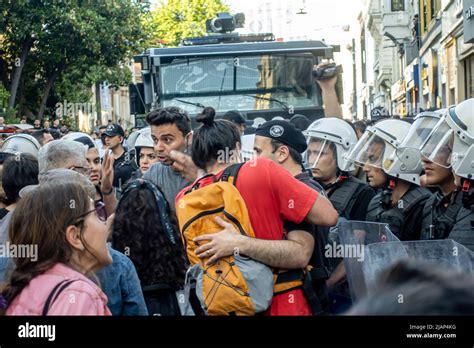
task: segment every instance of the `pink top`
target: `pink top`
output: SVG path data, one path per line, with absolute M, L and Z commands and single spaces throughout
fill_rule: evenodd
M 97 285 L 85 276 L 62 263 L 59 263 L 44 273 L 32 279 L 28 285 L 15 298 L 9 306 L 5 315 L 42 315 L 44 305 L 49 295 L 56 285 L 65 280 L 77 279 L 65 288 L 51 305 L 47 315 L 112 315 L 107 306 L 107 297 Z

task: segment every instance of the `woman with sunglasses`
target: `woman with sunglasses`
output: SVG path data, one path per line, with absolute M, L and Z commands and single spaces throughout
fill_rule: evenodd
M 107 295 L 108 301 L 107 305 L 113 315 L 148 315 L 138 276 L 135 267 L 130 259 L 124 254 L 113 249 L 109 243 L 108 247 L 112 260 L 112 264 L 105 267 L 96 272 L 102 291 Z M 86 189 L 91 200 L 95 200 L 96 190 L 94 186 L 87 177 L 74 171 L 67 169 L 53 169 L 40 176 L 40 185 L 67 183 L 73 182 L 78 183 Z M 108 219 L 107 224 L 111 223 L 113 216 L 108 216 L 103 202 L 99 201 L 95 201 L 96 212 L 102 220 Z M 29 192 L 24 189 L 21 194 Z
M 29 255 L 14 259 L 15 269 L 12 273 L 0 299 L 0 303 L 7 315 L 111 315 L 110 311 L 107 307 L 107 297 L 97 285 L 90 279 L 95 271 L 111 263 L 112 259 L 106 244 L 108 236 L 103 205 L 99 204 L 95 206 L 86 188 L 76 183 L 63 183 L 54 185 L 44 184 L 28 192 L 18 204 L 12 216 L 9 228 L 10 242 L 14 245 L 29 245 Z

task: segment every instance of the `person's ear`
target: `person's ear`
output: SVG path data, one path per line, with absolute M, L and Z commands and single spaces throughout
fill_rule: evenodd
M 282 146 L 278 149 L 276 159 L 280 164 L 286 161 L 289 156 L 289 148 L 286 146 Z
M 193 131 L 190 131 L 185 137 L 185 141 L 187 146 L 191 146 L 192 145 L 193 135 Z
M 240 142 L 237 142 L 236 145 L 236 147 L 234 151 L 235 156 L 234 154 L 233 162 L 237 163 L 241 163 L 244 162 L 244 161 L 241 150 L 241 146 Z
M 81 233 L 80 229 L 76 226 L 71 225 L 66 228 L 66 229 L 65 233 L 68 244 L 74 249 L 82 251 L 85 250 L 84 244 L 83 243 L 81 239 Z

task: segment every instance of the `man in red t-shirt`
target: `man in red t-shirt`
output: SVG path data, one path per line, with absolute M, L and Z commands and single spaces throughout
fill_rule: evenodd
M 310 223 L 325 226 L 335 225 L 337 221 L 337 213 L 327 199 L 321 196 L 315 191 L 296 179 L 286 170 L 266 158 L 258 158 L 244 164 L 240 169 L 236 186 L 245 202 L 247 207 L 256 238 L 250 238 L 242 235 L 236 231 L 233 225 L 217 218 L 218 223 L 223 227 L 223 231 L 219 233 L 197 237 L 194 241 L 209 241 L 196 250 L 196 256 L 203 258 L 209 257 L 207 264 L 212 263 L 221 258 L 232 255 L 237 250 L 241 254 L 261 262 L 269 266 L 282 269 L 300 269 L 306 267 L 307 261 L 305 248 L 308 244 L 313 245 L 312 236 L 306 233 L 300 234 L 290 234 L 287 240 L 283 240 L 284 234 L 283 222 L 288 221 L 299 223 L 306 219 Z M 301 289 L 297 289 L 274 297 L 271 306 L 267 312 L 271 315 L 311 315 L 311 310 Z M 220 165 L 208 171 L 219 177 L 227 165 Z M 213 177 L 200 181 L 201 187 L 213 183 Z M 176 206 L 180 206 L 179 201 L 184 195 L 186 188 L 177 195 Z

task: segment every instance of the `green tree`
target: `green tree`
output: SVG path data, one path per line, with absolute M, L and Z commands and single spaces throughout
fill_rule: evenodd
M 9 87 L 10 94 L 8 106 L 13 109 L 22 73 L 27 59 L 37 37 L 37 34 L 41 31 L 48 16 L 48 11 L 47 7 L 39 1 L 21 1 L 8 0 L 0 2 L 0 13 L 2 14 L 0 24 L 0 36 L 2 36 L 2 46 L 0 50 L 0 66 L 5 70 L 11 70 L 11 80 L 2 82 Z M 5 79 L 7 78 L 7 72 L 2 72 L 1 76 Z
M 0 85 L 0 108 L 6 108 L 8 101 L 9 97 L 9 93 L 4 87 L 1 83 Z
M 220 0 L 171 0 L 163 1 L 158 6 L 148 14 L 150 15 L 144 17 L 143 24 L 147 37 L 146 47 L 150 47 L 154 46 L 157 47 L 161 44 L 169 46 L 177 46 L 183 38 L 201 36 L 206 33 L 206 20 L 214 18 L 218 12 L 228 12 L 229 8 Z
M 0 76 L 10 92 L 9 107 L 14 106 L 16 101 L 22 106 L 27 106 L 37 110 L 38 117 L 42 117 L 46 109 L 48 99 L 56 82 L 63 84 L 58 90 L 81 88 L 86 82 L 91 85 L 95 82 L 82 78 L 84 76 L 100 78 L 100 74 L 90 72 L 99 71 L 120 71 L 124 61 L 128 60 L 137 49 L 143 35 L 141 21 L 145 7 L 140 1 L 126 0 L 104 0 L 100 1 L 78 0 L 66 0 L 62 1 L 50 0 L 7 0 L 0 3 L 0 12 L 3 16 L 0 25 L 0 33 L 5 43 L 0 52 Z M 16 97 L 19 90 L 20 98 Z

